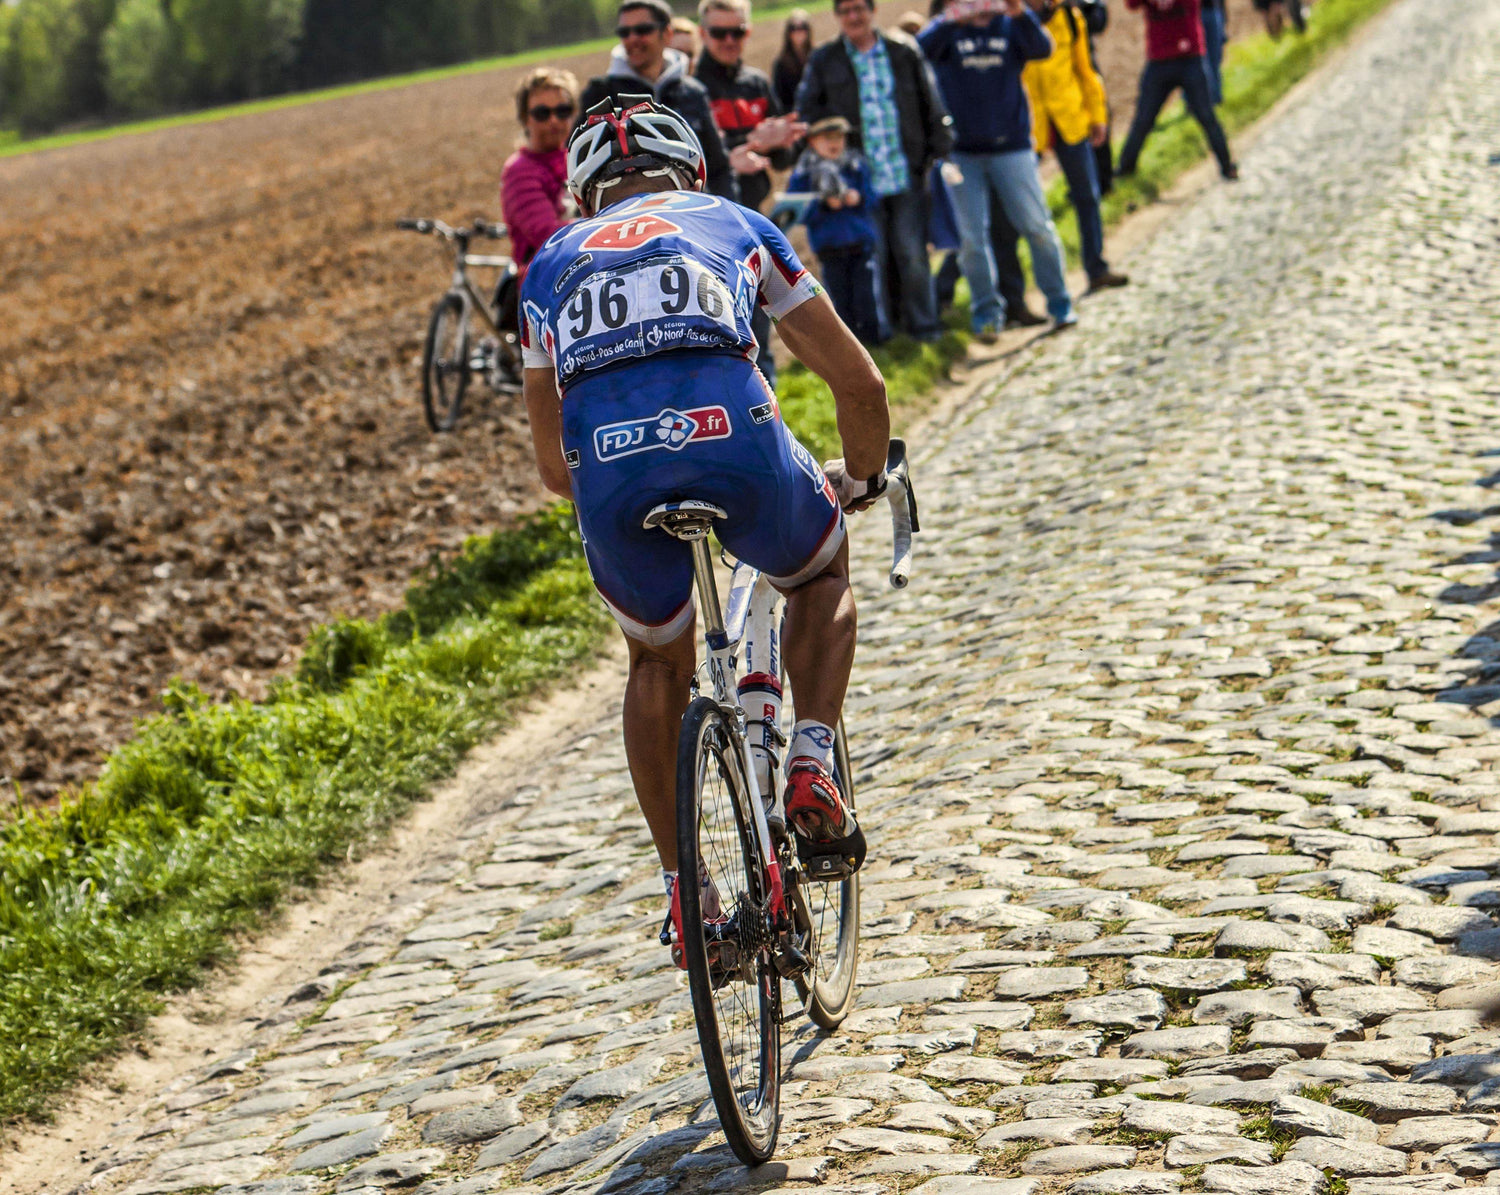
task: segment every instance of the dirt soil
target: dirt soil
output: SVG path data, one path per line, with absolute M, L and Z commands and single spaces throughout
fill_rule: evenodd
M 392 230 L 397 216 L 498 217 L 495 179 L 518 137 L 511 95 L 523 70 L 501 70 L 0 161 L 0 627 L 0 788 L 40 802 L 89 779 L 174 675 L 219 694 L 262 695 L 271 676 L 287 668 L 311 627 L 339 614 L 374 615 L 397 606 L 411 574 L 428 559 L 543 504 L 518 400 L 474 387 L 457 433 L 433 438 L 420 416 L 418 365 L 427 312 L 448 277 L 435 243 Z M 1119 127 L 1129 119 L 1143 42 L 1135 15 L 1122 11 L 1097 46 Z M 780 29 L 764 26 L 750 44 L 749 60 L 765 67 L 776 51 Z M 1256 27 L 1248 0 L 1230 0 L 1232 33 Z M 558 60 L 583 78 L 604 68 L 601 55 Z M 820 6 L 813 17 L 819 38 L 833 33 L 833 15 Z M 878 18 L 889 26 L 909 3 L 881 3 Z

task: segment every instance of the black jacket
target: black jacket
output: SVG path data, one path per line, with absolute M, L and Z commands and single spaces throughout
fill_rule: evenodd
M 767 118 L 782 115 L 783 109 L 772 92 L 769 78 L 763 71 L 741 64 L 734 68 L 726 68 L 705 52 L 699 55 L 693 75 L 707 90 L 714 119 L 728 151 L 746 142 L 752 130 Z M 771 178 L 766 171 L 737 175 L 741 203 L 758 211 L 771 190 Z M 788 169 L 793 163 L 793 153 L 789 149 L 774 151 L 769 157 L 776 169 Z
M 774 61 L 772 69 L 773 91 L 784 112 L 794 111 L 797 89 L 804 72 L 804 64 L 792 55 L 782 54 Z
M 929 69 L 916 45 L 879 33 L 889 56 L 894 83 L 902 147 L 910 167 L 914 186 L 922 186 L 932 163 L 946 156 L 953 146 L 951 120 L 936 89 Z M 857 77 L 842 36 L 817 48 L 810 58 L 797 93 L 796 109 L 801 119 L 811 124 L 827 116 L 843 116 L 853 127 L 850 144 L 862 149 L 860 100 Z
M 650 93 L 660 103 L 675 112 L 694 130 L 704 150 L 707 190 L 713 194 L 738 201 L 739 192 L 724 144 L 713 118 L 707 92 L 700 82 L 686 74 L 688 63 L 685 55 L 669 48 L 667 67 L 653 84 L 636 75 L 625 63 L 620 48 L 616 47 L 612 56 L 610 73 L 590 79 L 580 98 L 580 124 L 589 108 L 606 97 L 618 104 L 622 96 Z

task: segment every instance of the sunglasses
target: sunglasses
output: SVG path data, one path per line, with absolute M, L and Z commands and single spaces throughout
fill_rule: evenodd
M 792 24 L 786 27 L 788 32 L 811 32 L 810 25 L 806 24 Z
M 615 32 L 621 40 L 631 36 L 646 37 L 652 36 L 665 28 L 663 24 L 652 22 L 646 22 L 629 25 L 621 25 L 617 27 Z
M 743 39 L 748 35 L 749 29 L 746 25 L 729 27 L 705 27 L 704 31 L 707 36 L 715 40 L 724 40 L 732 38 Z
M 554 119 L 563 120 L 570 118 L 575 114 L 576 109 L 574 104 L 568 102 L 552 106 L 540 105 L 529 108 L 528 115 L 532 121 L 540 123 L 550 118 Z

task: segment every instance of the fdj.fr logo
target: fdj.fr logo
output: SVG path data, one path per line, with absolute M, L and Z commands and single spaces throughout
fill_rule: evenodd
M 716 405 L 682 412 L 668 408 L 654 416 L 604 425 L 595 430 L 594 436 L 597 460 L 603 462 L 638 453 L 658 449 L 679 450 L 689 443 L 728 438 L 732 433 L 727 409 Z

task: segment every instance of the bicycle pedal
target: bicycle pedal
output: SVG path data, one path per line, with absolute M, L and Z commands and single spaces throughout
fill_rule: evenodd
M 802 860 L 809 880 L 819 882 L 848 879 L 853 873 L 853 859 L 839 855 L 830 854 L 813 856 Z
M 799 861 L 810 880 L 821 882 L 846 879 L 855 873 L 863 863 L 866 852 L 866 843 L 862 831 L 856 826 L 854 833 L 844 838 L 822 843 L 809 841 L 797 835 L 797 849 Z

